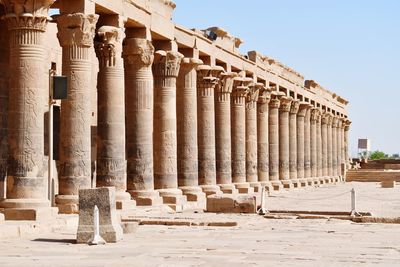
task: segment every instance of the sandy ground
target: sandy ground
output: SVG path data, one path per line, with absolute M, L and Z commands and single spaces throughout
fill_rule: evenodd
M 309 220 L 289 219 L 275 220 L 256 215 L 208 214 L 193 214 L 189 213 L 177 214 L 160 213 L 154 212 L 136 212 L 149 218 L 164 217 L 202 218 L 207 220 L 232 221 L 238 222 L 238 226 L 232 227 L 147 226 L 140 226 L 135 234 L 124 235 L 124 240 L 116 244 L 109 244 L 102 246 L 74 245 L 76 229 L 73 224 L 69 227 L 59 228 L 52 233 L 37 233 L 17 239 L 5 239 L 0 242 L 0 266 L 153 266 L 320 266 L 400 266 L 400 224 L 362 224 L 339 220 Z M 268 198 L 268 206 L 272 209 L 303 210 L 350 210 L 350 194 L 338 196 L 354 187 L 359 197 L 358 206 L 361 211 L 369 211 L 378 216 L 400 216 L 400 189 L 383 189 L 372 183 L 350 183 L 334 186 L 328 186 L 316 189 L 298 190 L 280 193 Z M 364 195 L 371 198 L 362 201 Z M 323 197 L 327 199 L 316 201 Z

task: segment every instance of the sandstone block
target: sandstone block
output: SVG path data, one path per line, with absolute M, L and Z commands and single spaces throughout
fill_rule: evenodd
M 255 213 L 257 208 L 256 198 L 255 196 L 224 194 L 226 195 L 212 195 L 207 197 L 207 212 L 226 213 Z
M 384 188 L 394 188 L 396 184 L 396 182 L 391 180 L 385 180 L 387 181 L 382 181 L 381 183 L 381 187 Z
M 4 216 L 5 220 L 25 220 L 41 222 L 48 221 L 53 218 L 55 218 L 58 212 L 58 208 L 55 208 L 47 207 L 45 208 L 37 208 L 33 209 L 25 208 L 15 208 L 5 209 L 4 212 Z
M 80 209 L 79 214 L 79 223 L 77 235 L 77 243 L 87 243 L 92 238 L 94 233 L 93 224 L 94 219 L 93 214 L 94 206 L 97 205 L 99 212 L 100 234 L 105 241 L 110 243 L 114 243 L 122 239 L 123 231 L 117 217 L 116 212 L 115 187 L 102 187 L 104 188 L 84 189 L 79 190 L 79 205 Z

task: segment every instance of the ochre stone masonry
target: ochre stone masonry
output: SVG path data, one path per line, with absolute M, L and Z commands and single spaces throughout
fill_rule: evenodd
M 269 191 L 317 185 L 341 181 L 349 165 L 348 144 L 350 122 L 346 111 L 347 101 L 274 59 L 262 55 L 254 50 L 243 56 L 238 49 L 242 41 L 221 28 L 213 27 L 203 30 L 191 30 L 174 24 L 172 17 L 175 4 L 168 0 L 115 0 L 111 1 L 83 0 L 50 0 L 34 1 L 0 0 L 3 19 L 0 23 L 0 69 L 0 207 L 16 211 L 50 209 L 51 203 L 48 197 L 47 160 L 47 124 L 49 70 L 54 69 L 58 75 L 66 75 L 68 80 L 68 99 L 54 102 L 62 112 L 53 120 L 56 125 L 60 124 L 54 157 L 55 203 L 61 213 L 75 213 L 79 211 L 79 190 L 100 187 L 115 187 L 117 208 L 122 209 L 136 205 L 157 205 L 166 204 L 178 210 L 188 207 L 205 208 L 206 196 L 228 194 L 235 199 L 238 194 L 258 192 L 264 187 Z

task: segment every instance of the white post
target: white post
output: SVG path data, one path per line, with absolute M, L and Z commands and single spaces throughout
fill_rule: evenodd
M 100 236 L 100 232 L 99 217 L 99 210 L 96 204 L 94 208 L 93 219 L 93 232 L 94 230 L 93 238 L 87 243 L 90 245 L 102 245 L 106 244 L 105 240 Z
M 259 211 L 258 209 L 258 213 L 261 215 L 263 215 L 269 212 L 267 210 L 266 207 L 266 196 L 265 187 L 262 187 L 261 194 L 261 205 Z
M 350 216 L 361 216 L 356 210 L 356 192 L 354 188 L 352 188 L 351 193 L 351 212 Z

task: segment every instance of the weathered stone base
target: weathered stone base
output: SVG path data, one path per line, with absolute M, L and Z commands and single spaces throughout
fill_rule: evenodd
M 116 208 L 119 210 L 125 210 L 132 209 L 136 207 L 136 201 L 131 199 L 131 195 L 127 192 L 117 192 L 116 195 Z
M 279 191 L 283 189 L 284 188 L 282 182 L 280 181 L 271 181 L 271 183 L 275 191 Z
M 324 183 L 321 183 L 321 181 L 320 177 L 316 177 L 312 179 L 315 181 L 313 181 L 315 186 L 318 186 L 323 184 Z
M 9 208 L 24 209 L 28 209 L 43 208 L 50 207 L 50 202 L 46 199 L 5 199 L 0 202 L 0 207 L 5 209 Z
M 396 182 L 394 181 L 382 181 L 381 183 L 381 187 L 384 188 L 394 188 L 396 186 Z
M 307 182 L 308 186 L 315 186 L 315 183 L 314 178 L 307 178 Z
M 332 178 L 328 176 L 329 177 L 324 177 L 323 180 L 324 178 L 324 183 L 327 184 L 329 184 L 333 182 L 333 179 Z
M 56 204 L 59 210 L 59 213 L 62 214 L 78 214 L 79 212 L 79 197 L 76 195 L 57 195 L 55 199 Z
M 293 187 L 296 188 L 301 188 L 301 184 L 300 180 L 296 179 L 292 179 L 291 182 L 293 183 Z
M 187 203 L 187 198 L 184 194 L 183 196 L 182 190 L 178 189 L 160 189 L 158 191 L 163 200 L 163 203 L 167 205 L 171 208 L 176 211 L 183 211 L 185 206 Z
M 250 182 L 250 188 L 251 186 L 254 190 L 254 193 L 260 193 L 262 190 L 262 185 L 259 183 L 254 183 Z
M 302 188 L 303 187 L 308 187 L 308 180 L 304 178 L 300 179 L 299 180 Z
M 263 186 L 267 192 L 271 192 L 275 189 L 274 188 L 271 183 L 272 182 L 266 181 L 264 182 L 260 182 L 261 186 Z
M 52 219 L 53 219 L 57 216 L 58 212 L 58 208 L 46 207 L 44 208 L 10 208 L 6 209 L 3 211 L 5 220 L 24 220 L 40 222 L 47 222 Z
M 225 194 L 238 194 L 239 192 L 233 184 L 222 184 L 220 186 L 219 184 L 221 191 Z
M 202 190 L 206 195 L 207 196 L 215 194 L 219 195 L 223 194 L 223 193 L 218 185 L 200 185 L 200 186 Z
M 291 180 L 283 180 L 281 181 L 284 188 L 287 189 L 293 189 L 294 187 L 294 186 Z
M 248 183 L 236 183 L 234 184 L 240 195 L 241 194 L 249 194 L 254 193 L 254 188 L 249 186 L 251 185 Z
M 116 215 L 116 208 L 115 204 L 116 200 L 115 196 L 116 192 L 114 187 L 100 187 L 102 188 L 86 189 L 79 190 L 79 204 L 80 208 L 79 217 L 79 222 L 77 234 L 77 243 L 86 243 L 93 238 L 94 232 L 93 224 L 94 222 L 94 207 L 97 206 L 99 211 L 99 216 L 100 236 L 107 242 L 115 243 L 123 238 L 123 231 Z
M 163 204 L 163 200 L 160 196 L 158 191 L 154 190 L 148 190 L 138 191 L 130 190 L 132 191 L 128 191 L 136 202 L 136 206 L 158 206 Z
M 188 209 L 206 209 L 206 195 L 202 190 L 200 187 L 182 187 L 180 188 L 187 199 L 187 203 L 185 207 L 183 208 Z
M 225 194 L 223 195 L 212 195 L 207 197 L 207 212 L 226 213 L 255 213 L 257 208 L 256 200 L 256 196 L 243 195 L 239 195 Z

